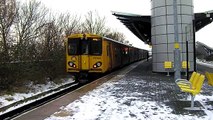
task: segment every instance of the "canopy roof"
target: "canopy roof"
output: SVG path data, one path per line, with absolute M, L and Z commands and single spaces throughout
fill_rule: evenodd
M 145 43 L 151 45 L 151 16 L 145 16 L 133 14 L 117 12 L 113 12 L 113 16 L 114 14 L 117 18 L 119 20 L 134 34 Z M 213 13 L 212 11 L 210 12 L 196 13 L 194 14 L 195 20 L 194 19 L 195 30 L 198 31 L 204 27 L 209 24 L 213 21 Z

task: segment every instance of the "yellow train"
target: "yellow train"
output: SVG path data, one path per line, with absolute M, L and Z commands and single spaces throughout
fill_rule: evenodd
M 71 74 L 75 76 L 77 80 L 82 77 L 88 77 L 88 75 L 97 75 L 98 73 L 102 74 L 112 70 L 119 67 L 123 66 L 136 61 L 147 58 L 148 51 L 132 47 L 119 42 L 112 39 L 93 34 L 73 34 L 69 36 L 68 37 L 66 41 L 66 71 Z

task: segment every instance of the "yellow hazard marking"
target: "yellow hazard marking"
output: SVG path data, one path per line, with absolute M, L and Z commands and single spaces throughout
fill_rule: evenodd
M 180 47 L 179 43 L 175 43 L 174 46 L 175 49 L 179 49 Z

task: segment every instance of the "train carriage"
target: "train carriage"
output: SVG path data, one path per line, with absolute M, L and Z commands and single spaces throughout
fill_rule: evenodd
M 140 58 L 139 54 L 145 54 L 143 53 L 139 53 L 139 49 L 134 48 L 109 38 L 103 37 L 98 35 L 90 34 L 73 34 L 69 36 L 68 37 L 66 43 L 66 71 L 72 74 L 76 77 L 76 79 L 84 77 L 88 77 L 88 75 L 92 75 L 100 73 L 101 74 L 111 70 L 125 65 L 135 61 L 139 60 Z

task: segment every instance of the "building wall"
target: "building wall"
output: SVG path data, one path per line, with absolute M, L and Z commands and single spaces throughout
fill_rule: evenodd
M 152 26 L 152 45 L 153 67 L 153 71 L 156 72 L 166 72 L 167 70 L 164 69 L 164 61 L 172 61 L 173 64 L 174 62 L 174 45 L 175 41 L 174 32 L 174 26 L 173 5 L 173 0 L 152 0 L 152 9 L 151 7 L 152 14 L 151 18 Z M 193 4 L 192 0 L 177 0 L 178 26 L 179 41 L 180 45 L 181 57 L 181 61 L 186 61 L 186 34 L 189 41 L 189 55 L 190 67 L 190 71 L 194 70 L 193 66 L 194 61 L 193 50 L 193 41 L 192 20 L 194 19 Z M 187 27 L 187 35 L 186 32 L 186 25 Z M 169 70 L 169 71 L 173 71 L 173 69 Z

